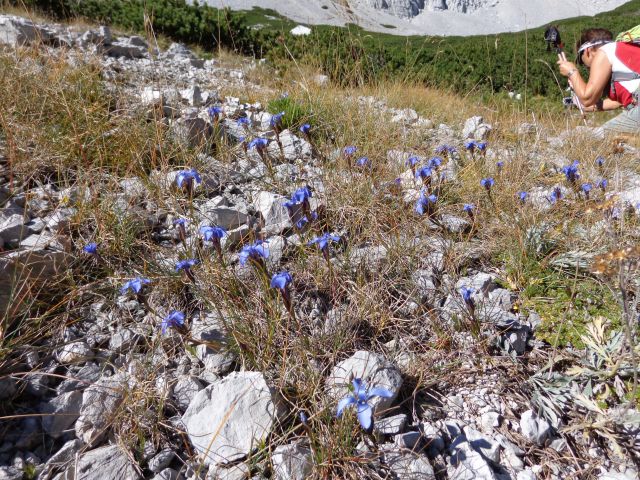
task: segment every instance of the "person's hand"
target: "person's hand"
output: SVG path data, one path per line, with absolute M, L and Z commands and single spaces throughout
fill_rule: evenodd
M 567 61 L 563 59 L 562 59 L 559 54 L 559 59 L 557 63 L 558 64 L 560 73 L 564 76 L 569 76 L 572 72 L 577 70 L 577 69 L 576 65 L 572 62 Z

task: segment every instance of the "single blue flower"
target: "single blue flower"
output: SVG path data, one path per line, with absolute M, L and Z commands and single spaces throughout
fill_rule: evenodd
M 412 167 L 413 167 L 420 162 L 420 158 L 416 156 L 410 156 L 405 162 L 406 165 Z
M 471 215 L 473 214 L 475 209 L 475 205 L 471 204 L 464 204 L 463 207 L 463 211 Z
M 524 191 L 520 191 L 517 195 L 521 203 L 523 204 L 525 203 L 528 196 L 528 192 Z
M 549 198 L 549 200 L 551 204 L 555 204 L 558 200 L 562 199 L 562 192 L 560 188 L 559 187 L 555 187 L 551 194 Z
M 188 221 L 188 220 L 183 218 L 179 218 L 175 220 L 174 220 L 173 224 L 176 225 L 185 226 Z
M 252 149 L 254 148 L 258 150 L 261 150 L 267 147 L 269 142 L 267 138 L 258 137 L 250 141 L 248 145 L 248 149 Z
M 494 186 L 495 182 L 493 178 L 491 177 L 486 178 L 482 179 L 480 183 L 482 187 L 483 187 L 488 191 L 490 191 L 493 186 Z
M 433 168 L 431 169 L 436 169 L 441 166 L 443 160 L 439 157 L 432 157 L 428 162 L 428 167 Z
M 346 156 L 350 156 L 354 154 L 357 150 L 357 147 L 355 146 L 345 146 L 343 150 L 343 154 Z
M 184 325 L 185 315 L 180 311 L 172 310 L 163 320 L 161 326 L 162 334 L 165 335 L 168 328 L 173 328 L 180 327 Z
M 602 179 L 597 183 L 597 187 L 600 188 L 603 192 L 607 190 L 606 189 L 608 185 L 608 180 L 606 179 Z
M 292 282 L 292 278 L 289 272 L 283 271 L 284 272 L 277 273 L 272 276 L 270 284 L 271 288 L 275 288 L 284 291 L 291 282 Z
M 188 270 L 199 263 L 200 262 L 196 259 L 185 259 L 187 260 L 182 260 L 177 262 L 175 266 L 175 271 L 177 272 L 183 270 Z
M 225 236 L 227 232 L 224 228 L 217 226 L 201 226 L 199 231 L 205 241 L 211 241 L 215 238 L 216 239 L 221 239 Z
M 460 288 L 460 293 L 465 303 L 473 303 L 473 299 L 472 297 L 475 291 L 473 288 L 465 287 Z
M 498 161 L 496 164 L 496 166 L 499 172 L 501 171 L 504 166 L 504 162 L 502 161 Z
M 581 185 L 581 189 L 584 193 L 588 195 L 588 193 L 592 190 L 593 186 L 591 183 L 585 183 Z
M 604 157 L 600 156 L 599 155 L 596 159 L 596 163 L 598 167 L 603 167 L 605 161 Z
M 467 150 L 471 152 L 473 152 L 477 146 L 475 141 L 467 141 L 469 142 L 465 142 L 464 147 Z
M 580 176 L 578 170 L 579 163 L 576 159 L 571 165 L 562 167 L 562 171 L 565 175 L 567 180 L 571 183 L 575 183 L 575 182 Z
M 330 241 L 335 243 L 340 241 L 340 236 L 333 234 L 327 232 L 327 233 L 315 238 L 308 242 L 308 246 L 309 245 L 317 244 L 320 250 L 324 252 L 328 248 Z
M 223 114 L 223 110 L 222 107 L 218 106 L 212 106 L 207 109 L 207 114 L 208 112 L 209 116 L 217 119 L 222 112 Z
M 361 157 L 356 161 L 356 165 L 360 167 L 366 167 L 371 165 L 371 163 L 368 157 Z
M 439 145 L 441 146 L 437 146 L 434 150 L 434 153 L 442 155 L 448 153 L 448 146 L 446 145 Z
M 98 254 L 97 249 L 98 248 L 96 243 L 89 243 L 83 247 L 83 251 L 86 253 L 94 255 Z
M 416 178 L 420 178 L 424 180 L 432 175 L 432 171 L 430 167 L 428 166 L 422 166 L 422 167 L 416 170 L 415 175 Z
M 426 196 L 424 194 L 424 190 L 421 190 L 419 198 L 415 206 L 415 211 L 420 215 L 424 215 L 425 213 L 429 214 L 433 212 L 433 207 L 436 203 L 438 197 L 433 194 Z
M 301 133 L 306 134 L 308 135 L 311 129 L 311 125 L 307 123 L 308 124 L 303 124 L 299 129 Z
M 237 125 L 242 126 L 249 125 L 250 121 L 249 117 L 247 116 L 240 116 L 236 121 Z
M 484 152 L 485 151 L 487 147 L 487 143 L 485 142 L 476 142 L 476 148 L 482 152 Z
M 282 119 L 285 114 L 284 110 L 283 112 L 278 113 L 273 115 L 272 116 L 270 120 L 270 126 L 274 128 L 280 127 L 282 124 Z
M 300 411 L 302 412 L 299 413 L 299 417 L 302 424 L 306 426 L 308 425 L 308 417 L 305 412 Z
M 201 177 L 198 172 L 194 168 L 189 170 L 183 170 L 179 171 L 175 178 L 175 182 L 178 188 L 182 188 L 184 185 L 188 185 L 192 186 L 194 182 L 200 184 L 202 181 Z
M 266 242 L 261 240 L 257 240 L 253 245 L 247 245 L 242 248 L 239 254 L 238 258 L 241 265 L 245 265 L 248 260 L 251 259 L 258 261 L 269 257 L 268 247 L 264 245 Z
M 336 413 L 336 417 L 340 418 L 345 408 L 349 406 L 355 406 L 357 410 L 357 416 L 360 424 L 365 431 L 371 430 L 373 422 L 373 409 L 369 402 L 375 397 L 393 398 L 393 393 L 386 389 L 380 387 L 368 388 L 360 378 L 356 378 L 352 382 L 354 389 L 352 393 L 338 402 Z
M 311 189 L 307 186 L 299 188 L 292 194 L 291 201 L 293 205 L 302 203 L 307 200 L 313 196 Z
M 127 281 L 120 290 L 121 294 L 125 294 L 129 290 L 137 294 L 142 290 L 143 286 L 152 282 L 148 278 L 138 277 L 137 278 Z

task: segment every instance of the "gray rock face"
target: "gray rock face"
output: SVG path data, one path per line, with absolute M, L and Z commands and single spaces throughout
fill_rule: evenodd
M 136 36 L 131 36 L 113 42 L 107 47 L 106 52 L 109 55 L 114 57 L 137 58 L 142 58 L 148 56 L 148 46 L 146 42 L 142 37 Z
M 296 444 L 277 446 L 271 458 L 276 480 L 303 480 L 307 478 L 311 475 L 313 468 L 313 461 L 311 451 L 306 447 Z
M 80 412 L 80 417 L 75 425 L 76 436 L 88 444 L 101 438 L 105 432 L 123 398 L 123 392 L 127 385 L 124 374 L 120 373 L 110 377 L 103 377 L 94 384 L 90 386 L 83 392 L 82 405 Z
M 463 129 L 463 138 L 470 139 L 483 140 L 487 138 L 489 134 L 492 129 L 492 126 L 484 123 L 483 117 L 479 116 L 475 116 L 466 120 Z
M 386 460 L 391 470 L 396 476 L 395 478 L 406 480 L 435 480 L 436 478 L 432 465 L 426 457 L 412 452 L 402 451 L 391 451 L 384 454 Z
M 237 207 L 218 206 L 210 209 L 207 204 L 201 206 L 202 219 L 212 225 L 217 225 L 229 230 L 234 229 L 246 223 L 249 217 L 244 209 Z
M 62 476 L 62 480 L 136 480 L 142 478 L 129 460 L 129 456 L 116 445 L 112 445 L 89 451 L 82 455 L 76 465 L 75 462 L 69 466 Z
M 198 392 L 204 388 L 200 381 L 193 377 L 189 376 L 182 376 L 177 382 L 174 388 L 174 397 L 179 407 L 184 410 L 188 408 L 190 403 Z
M 149 461 L 148 466 L 149 470 L 155 473 L 159 473 L 160 472 L 169 466 L 175 457 L 175 453 L 170 450 L 163 450 L 155 456 Z
M 268 436 L 283 412 L 283 407 L 274 390 L 268 386 L 261 372 L 233 372 L 223 379 L 213 383 L 199 393 L 194 397 L 182 418 L 186 430 L 192 443 L 199 453 L 203 455 L 206 464 L 231 462 L 242 458 Z
M 264 228 L 267 235 L 278 234 L 284 230 L 292 227 L 289 214 L 286 207 L 282 204 L 287 200 L 285 197 L 266 191 L 260 191 L 254 199 L 253 204 L 255 210 L 261 214 L 264 222 Z
M 43 405 L 41 409 L 43 413 L 47 414 L 42 421 L 44 431 L 53 438 L 58 438 L 64 434 L 75 422 L 79 416 L 82 403 L 82 391 L 75 391 L 65 393 L 54 398 Z
M 39 248 L 35 249 L 22 248 L 5 254 L 0 259 L 0 311 L 5 311 L 10 304 L 14 308 L 24 301 L 25 296 L 30 289 L 25 287 L 32 285 L 42 286 L 47 280 L 52 278 L 68 265 L 69 257 L 66 253 Z M 22 285 L 21 290 L 16 290 L 16 285 Z
M 60 44 L 62 40 L 58 38 L 57 31 L 46 26 L 35 24 L 29 20 L 20 17 L 8 15 L 0 15 L 0 43 L 11 45 L 23 45 L 41 42 L 47 44 Z
M 61 468 L 75 457 L 76 452 L 80 451 L 84 444 L 80 439 L 74 439 L 65 443 L 60 450 L 57 451 L 45 464 L 43 478 L 48 478 L 46 473 L 54 469 Z
M 370 0 L 363 2 L 366 4 L 376 9 L 383 10 L 392 15 L 404 18 L 410 18 L 418 15 L 425 6 L 425 0 Z
M 6 217 L 0 217 L 0 239 L 5 243 L 17 243 L 30 234 L 28 227 L 24 226 L 25 218 L 21 215 L 17 214 L 13 214 Z
M 497 480 L 497 477 L 486 459 L 469 443 L 464 435 L 460 435 L 454 442 L 450 449 L 452 455 L 450 459 L 450 463 L 447 468 L 449 479 L 454 480 Z
M 544 445 L 545 441 L 552 435 L 551 427 L 545 419 L 540 418 L 531 410 L 526 410 L 521 416 L 519 424 L 523 435 L 531 441 L 539 445 Z
M 387 408 L 393 403 L 402 385 L 402 377 L 398 368 L 384 358 L 377 354 L 365 351 L 357 351 L 353 356 L 337 364 L 333 369 L 326 383 L 330 394 L 337 399 L 349 395 L 349 386 L 353 378 L 361 378 L 368 387 L 381 387 L 387 389 L 394 395 L 390 398 L 373 397 L 371 404 L 378 412 Z

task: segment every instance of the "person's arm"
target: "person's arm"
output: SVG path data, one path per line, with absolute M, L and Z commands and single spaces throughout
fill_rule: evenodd
M 606 98 L 608 99 L 601 99 L 595 104 L 591 106 L 584 108 L 584 111 L 591 112 L 613 110 L 620 108 L 622 104 L 616 101 Z
M 605 53 L 600 51 L 596 51 L 590 70 L 589 81 L 585 82 L 576 66 L 571 62 L 560 60 L 558 62 L 561 74 L 567 77 L 576 95 L 582 103 L 584 107 L 591 107 L 595 105 L 601 97 L 602 93 L 609 82 L 612 67 Z

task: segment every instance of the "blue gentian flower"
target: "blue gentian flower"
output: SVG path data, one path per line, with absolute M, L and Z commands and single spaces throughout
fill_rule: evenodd
M 283 112 L 278 113 L 273 115 L 272 116 L 270 120 L 270 126 L 274 128 L 279 128 L 282 124 L 282 119 L 285 114 L 284 110 Z
M 247 116 L 240 116 L 236 121 L 237 125 L 242 126 L 244 126 L 249 125 L 250 121 L 249 117 Z
M 183 270 L 188 270 L 199 263 L 200 262 L 196 259 L 185 259 L 187 260 L 182 260 L 177 262 L 175 266 L 175 271 L 177 272 Z
M 464 204 L 463 207 L 463 211 L 469 214 L 469 215 L 473 215 L 473 214 L 475 210 L 475 205 L 471 204 Z
M 308 426 L 308 417 L 305 412 L 300 411 L 299 416 L 300 420 L 303 425 Z
M 473 303 L 473 299 L 472 297 L 475 291 L 473 288 L 465 287 L 460 288 L 460 293 L 466 304 Z
M 317 244 L 320 250 L 324 252 L 328 247 L 330 242 L 340 242 L 340 236 L 333 234 L 327 232 L 327 233 L 315 238 L 308 242 L 308 246 L 309 245 Z
M 464 147 L 467 150 L 471 152 L 473 152 L 477 146 L 475 141 L 467 141 L 469 142 L 465 142 Z
M 489 192 L 495 183 L 494 179 L 491 177 L 489 177 L 487 178 L 482 179 L 480 183 L 482 187 L 484 187 Z
M 267 138 L 258 137 L 250 141 L 248 145 L 248 149 L 252 149 L 254 148 L 259 151 L 267 147 L 269 142 Z
M 504 166 L 504 162 L 502 161 L 498 161 L 496 164 L 496 165 L 498 172 L 500 172 Z
M 592 190 L 593 186 L 591 183 L 585 183 L 581 185 L 581 189 L 588 197 L 588 193 Z
M 365 167 L 370 166 L 371 163 L 368 157 L 361 157 L 356 161 L 356 165 L 360 167 Z
M 172 310 L 163 320 L 161 326 L 162 334 L 165 335 L 168 328 L 173 328 L 180 327 L 184 326 L 185 315 L 180 311 Z
M 137 278 L 127 281 L 120 290 L 121 294 L 125 294 L 129 290 L 137 294 L 142 290 L 143 286 L 152 282 L 148 278 L 138 277 Z
M 299 188 L 292 194 L 291 201 L 294 204 L 298 204 L 302 203 L 307 200 L 313 196 L 311 189 L 307 186 Z
M 188 220 L 183 218 L 179 218 L 175 220 L 174 220 L 173 224 L 177 226 L 181 226 L 184 227 L 188 221 Z
M 433 194 L 426 196 L 424 194 L 424 190 L 421 190 L 419 199 L 416 203 L 415 207 L 415 211 L 420 215 L 431 214 L 437 201 L 437 196 Z
M 373 409 L 369 402 L 374 398 L 372 397 L 393 398 L 393 393 L 386 389 L 380 387 L 368 388 L 361 379 L 357 378 L 352 381 L 354 390 L 350 395 L 340 400 L 337 406 L 336 416 L 340 418 L 345 408 L 349 406 L 355 406 L 357 410 L 357 416 L 360 424 L 365 431 L 369 431 L 373 425 Z
M 98 254 L 97 249 L 98 248 L 96 243 L 89 243 L 83 247 L 83 251 L 86 253 L 94 255 Z
M 183 170 L 179 171 L 175 178 L 175 182 L 178 188 L 183 188 L 183 186 L 192 187 L 194 182 L 199 185 L 202 181 L 201 177 L 198 172 L 194 168 L 189 170 Z
M 209 116 L 217 119 L 223 111 L 222 107 L 218 106 L 212 106 L 207 109 L 207 114 L 208 112 Z
M 437 154 L 447 154 L 448 152 L 448 146 L 446 145 L 440 145 L 434 149 L 434 152 Z
M 485 142 L 477 142 L 475 145 L 477 149 L 483 152 L 485 151 L 487 147 L 487 143 Z
M 215 239 L 221 239 L 225 236 L 227 232 L 224 228 L 217 226 L 211 227 L 213 226 L 201 226 L 199 231 L 205 241 L 212 241 Z
M 274 274 L 271 279 L 270 286 L 271 288 L 275 288 L 284 291 L 287 287 L 292 281 L 292 278 L 289 272 L 284 271 L 279 273 Z
M 429 160 L 428 165 L 429 167 L 433 169 L 436 169 L 440 167 L 442 163 L 442 158 L 438 157 L 433 157 Z
M 269 254 L 268 247 L 264 245 L 266 242 L 261 240 L 257 240 L 253 245 L 247 245 L 242 248 L 239 254 L 238 258 L 241 265 L 245 265 L 248 260 L 252 259 L 256 261 L 262 261 L 262 259 L 268 258 Z
M 560 188 L 559 187 L 555 187 L 551 194 L 549 198 L 549 200 L 551 204 L 555 204 L 558 200 L 562 199 L 562 192 Z
M 413 167 L 420 162 L 420 158 L 416 156 L 410 156 L 405 162 L 406 165 L 412 167 Z
M 579 178 L 578 167 L 579 163 L 576 159 L 572 164 L 568 166 L 563 166 L 562 171 L 565 175 L 567 180 L 571 183 L 575 183 L 575 181 Z
M 528 196 L 528 192 L 524 191 L 520 191 L 517 195 L 521 203 L 523 204 L 525 203 Z
M 345 146 L 343 150 L 343 154 L 346 156 L 350 156 L 354 154 L 357 150 L 357 147 L 355 146 Z
M 603 167 L 605 161 L 604 157 L 600 156 L 599 155 L 596 159 L 596 163 L 598 167 Z
M 415 177 L 423 179 L 430 178 L 432 174 L 432 169 L 428 166 L 422 166 L 421 168 L 417 169 L 415 173 Z
M 305 124 L 303 124 L 299 129 L 301 133 L 306 134 L 308 135 L 311 129 L 311 125 L 307 123 Z
M 606 189 L 608 185 L 608 180 L 606 179 L 602 179 L 597 183 L 597 187 L 600 188 L 603 192 L 607 190 Z

